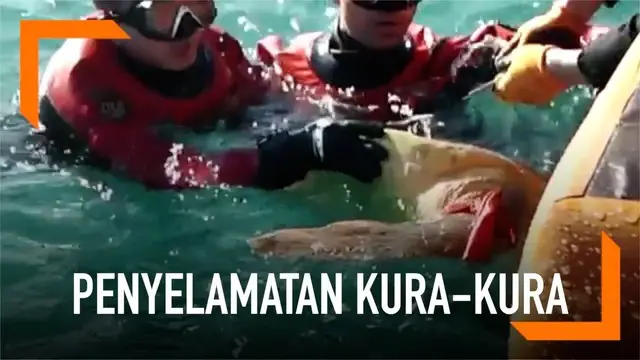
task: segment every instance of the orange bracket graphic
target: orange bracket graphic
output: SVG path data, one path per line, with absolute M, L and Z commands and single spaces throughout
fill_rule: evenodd
M 21 20 L 20 26 L 20 112 L 35 129 L 39 128 L 39 108 L 38 104 L 39 98 L 39 65 L 39 39 L 48 39 L 84 38 L 93 39 L 130 39 L 129 35 L 116 23 L 111 20 Z
M 131 39 L 128 35 L 118 24 L 111 20 L 22 20 L 20 24 L 20 112 L 35 129 L 39 127 L 38 87 L 39 67 L 39 39 L 81 38 L 96 39 Z M 602 320 L 597 322 L 511 322 L 512 326 L 522 334 L 526 340 L 536 341 L 620 341 L 620 249 L 608 235 L 602 232 L 602 281 L 601 285 L 602 293 Z
M 515 321 L 511 322 L 512 326 L 521 333 L 524 338 L 530 341 L 620 341 L 621 337 L 620 330 L 620 301 L 621 295 L 620 266 L 621 258 L 619 246 L 605 233 L 601 231 L 601 240 L 602 248 L 601 255 L 602 259 L 601 288 L 602 310 L 601 320 L 597 322 L 525 322 Z

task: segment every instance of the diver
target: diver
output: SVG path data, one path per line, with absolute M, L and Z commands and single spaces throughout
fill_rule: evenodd
M 257 46 L 258 57 L 272 72 L 275 78 L 283 82 L 283 87 L 295 96 L 326 108 L 327 98 L 335 116 L 399 123 L 416 115 L 427 114 L 450 108 L 467 97 L 470 91 L 480 85 L 491 81 L 497 73 L 493 59 L 516 30 L 500 24 L 483 25 L 468 36 L 440 37 L 427 27 L 413 22 L 420 0 L 379 1 L 375 0 L 336 0 L 339 8 L 338 19 L 331 32 L 318 32 L 299 35 L 285 47 L 280 36 L 272 35 L 261 40 Z M 589 32 L 590 28 L 572 36 L 573 40 Z M 546 37 L 553 42 L 556 36 Z
M 601 5 L 612 6 L 618 1 L 597 0 L 585 1 L 568 0 L 562 3 L 555 3 L 547 13 L 531 20 L 523 25 L 511 44 L 505 50 L 501 57 L 509 66 L 506 71 L 496 77 L 494 91 L 503 101 L 540 105 L 546 104 L 560 93 L 573 86 L 581 84 L 587 84 L 599 90 L 604 87 L 627 51 L 637 36 L 640 25 L 640 15 L 636 12 L 628 22 L 596 39 L 583 49 L 564 49 L 527 43 L 529 36 L 550 27 L 567 26 L 575 28 L 584 27 Z
M 405 119 L 413 115 L 431 112 L 436 105 L 444 106 L 445 98 L 443 89 L 452 85 L 452 65 L 469 43 L 481 41 L 485 35 L 506 36 L 512 32 L 501 27 L 489 26 L 482 29 L 471 37 L 440 38 L 428 28 L 412 23 L 420 0 L 381 1 L 365 0 L 336 0 L 339 10 L 339 17 L 331 32 L 323 33 L 319 32 L 299 35 L 285 47 L 280 36 L 272 35 L 260 40 L 257 46 L 258 58 L 269 68 L 274 69 L 275 80 L 284 82 L 287 88 L 302 90 L 294 95 L 322 107 L 327 107 L 326 100 L 330 100 L 330 114 L 353 118 L 382 121 Z M 462 84 L 468 89 L 461 89 L 455 97 L 460 98 L 475 84 L 492 79 L 492 72 L 483 79 L 479 74 L 475 74 L 474 84 Z M 446 95 L 454 97 L 453 88 Z
M 156 127 L 167 123 L 192 129 L 209 128 L 220 118 L 231 119 L 241 115 L 247 106 L 261 102 L 269 85 L 263 78 L 259 67 L 249 64 L 237 40 L 213 24 L 217 13 L 214 1 L 115 1 L 93 0 L 97 12 L 85 19 L 113 19 L 127 31 L 131 39 L 122 41 L 82 39 L 68 39 L 51 58 L 43 77 L 40 117 L 49 149 L 56 153 L 78 155 L 79 161 L 99 165 L 111 171 L 119 171 L 151 188 L 190 188 L 221 184 L 252 186 L 268 189 L 282 188 L 301 180 L 313 169 L 341 172 L 368 183 L 381 174 L 381 163 L 387 155 L 386 150 L 372 140 L 383 135 L 383 129 L 365 124 L 321 120 L 297 130 L 274 132 L 258 140 L 257 148 L 235 149 L 213 154 L 205 154 L 159 135 Z

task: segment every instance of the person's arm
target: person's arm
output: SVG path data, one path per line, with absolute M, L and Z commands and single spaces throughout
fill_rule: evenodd
M 231 150 L 216 154 L 203 154 L 182 144 L 166 141 L 156 136 L 149 128 L 137 125 L 124 123 L 119 124 L 109 123 L 104 123 L 90 126 L 87 132 L 89 148 L 100 156 L 109 159 L 112 168 L 123 171 L 129 176 L 151 188 L 172 189 L 196 188 L 212 185 L 224 184 L 244 186 L 250 186 L 254 184 L 258 166 L 258 155 L 256 149 L 247 149 Z
M 256 148 L 230 150 L 215 154 L 204 154 L 180 144 L 161 139 L 143 122 L 136 121 L 136 117 L 141 115 L 134 110 L 114 117 L 104 116 L 101 111 L 100 101 L 92 100 L 90 95 L 86 95 L 75 101 L 66 102 L 67 97 L 62 98 L 57 107 L 51 105 L 48 120 L 41 114 L 41 120 L 48 130 L 56 121 L 53 116 L 69 125 L 73 129 L 70 137 L 80 138 L 96 156 L 106 160 L 112 169 L 119 169 L 150 188 L 170 189 L 199 188 L 209 185 L 225 184 L 240 186 L 251 186 L 269 190 L 284 188 L 304 179 L 310 170 L 322 170 L 339 172 L 353 177 L 363 182 L 370 182 L 379 177 L 382 171 L 382 163 L 388 156 L 385 148 L 373 140 L 384 136 L 384 128 L 373 123 L 317 121 L 302 129 L 273 133 L 259 141 Z M 82 94 L 91 94 L 89 90 Z
M 553 4 L 546 12 L 531 19 L 519 26 L 516 33 L 505 47 L 500 52 L 499 57 L 504 57 L 515 49 L 529 43 L 532 38 L 544 31 L 554 28 L 563 28 L 570 29 L 577 34 L 580 34 L 589 21 L 602 5 L 612 7 L 616 4 L 618 0 L 555 0 Z
M 588 84 L 600 90 L 604 87 L 627 51 L 637 36 L 640 25 L 640 14 L 634 14 L 628 23 L 597 38 L 582 50 L 568 50 L 555 47 L 532 44 L 519 47 L 502 62 L 507 68 L 495 78 L 494 91 L 498 97 L 505 101 L 532 104 L 545 104 L 552 100 L 557 94 L 572 86 L 580 84 Z
M 70 121 L 65 121 L 58 110 L 52 103 L 48 96 L 43 96 L 40 102 L 40 119 L 56 151 L 70 151 L 70 156 L 81 156 L 87 148 L 95 157 L 90 157 L 109 167 L 120 171 L 151 188 L 186 188 L 223 183 L 238 185 L 254 185 L 257 166 L 257 153 L 255 149 L 247 149 L 233 150 L 217 154 L 201 154 L 180 144 L 171 143 L 156 136 L 148 127 L 137 124 L 131 116 L 116 119 L 106 116 L 86 117 L 96 113 L 87 106 L 80 106 L 74 111 L 65 111 L 65 104 L 58 101 L 58 106 Z
M 571 14 L 578 19 L 580 19 L 583 23 L 587 23 L 602 6 L 613 7 L 619 0 L 555 0 L 553 6 L 554 7 L 558 7 Z
M 577 65 L 581 73 L 584 77 L 587 83 L 597 88 L 603 88 L 606 84 L 613 73 L 637 36 L 640 26 L 640 14 L 637 13 L 632 16 L 630 20 L 615 30 L 610 31 L 596 39 L 581 52 L 577 59 Z
M 569 86 L 580 84 L 587 84 L 600 89 L 604 87 L 636 37 L 640 26 L 640 16 L 636 13 L 628 22 L 596 39 L 583 50 L 565 50 L 557 48 L 550 48 L 545 54 L 545 64 L 547 69 L 551 74 L 564 82 Z

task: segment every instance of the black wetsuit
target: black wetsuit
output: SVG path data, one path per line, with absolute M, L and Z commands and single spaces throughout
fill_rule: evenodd
M 637 36 L 640 25 L 640 14 L 637 13 L 632 16 L 628 22 L 600 37 L 587 46 L 581 53 L 578 59 L 578 66 L 581 72 L 589 84 L 599 89 L 604 87 L 629 48 Z
M 310 61 L 312 69 L 323 82 L 338 88 L 354 88 L 358 90 L 368 90 L 385 85 L 392 81 L 394 77 L 398 76 L 412 60 L 414 55 L 414 47 L 408 36 L 405 42 L 389 49 L 378 50 L 367 47 L 337 28 L 333 32 L 322 35 L 313 43 Z

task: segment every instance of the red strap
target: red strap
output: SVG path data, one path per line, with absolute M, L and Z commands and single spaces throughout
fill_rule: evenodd
M 494 249 L 495 241 L 498 236 L 504 236 L 501 232 L 504 227 L 513 236 L 511 225 L 500 211 L 502 203 L 502 190 L 494 190 L 488 192 L 481 198 L 466 199 L 448 204 L 443 211 L 448 214 L 465 213 L 476 215 L 468 240 L 467 245 L 462 257 L 464 260 L 477 261 L 486 261 L 490 259 Z
M 496 218 L 500 204 L 501 196 L 501 191 L 489 191 L 481 201 L 476 213 L 476 219 L 468 239 L 467 246 L 462 257 L 464 260 L 479 261 L 485 261 L 490 259 L 494 248 L 496 231 Z

